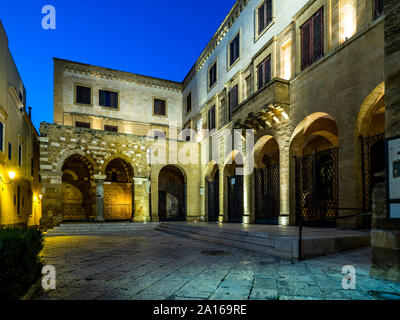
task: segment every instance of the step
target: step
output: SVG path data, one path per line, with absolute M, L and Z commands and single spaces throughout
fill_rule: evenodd
M 161 224 L 155 229 L 160 231 L 199 240 L 201 240 L 221 244 L 233 247 L 260 252 L 289 259 L 297 258 L 297 242 L 290 238 L 268 239 L 268 235 L 259 236 L 242 231 L 211 230 L 208 228 L 202 228 L 175 226 L 165 224 Z
M 144 230 L 153 230 L 157 227 L 158 223 L 79 223 L 75 224 L 72 223 L 68 224 L 62 224 L 51 229 L 46 232 L 45 235 L 69 235 L 67 234 L 75 235 L 80 234 L 101 233 L 105 233 L 130 232 Z
M 254 231 L 255 227 L 248 230 L 240 230 L 235 226 L 231 228 L 221 228 L 217 225 L 200 225 L 173 223 L 162 223 L 155 229 L 160 231 L 199 240 L 207 241 L 259 252 L 265 253 L 290 259 L 298 259 L 298 239 L 297 228 L 283 229 L 277 229 L 277 227 L 270 227 L 275 229 L 269 233 L 269 227 L 261 228 L 264 231 Z M 370 233 L 332 229 L 316 229 L 310 228 L 305 231 L 304 237 L 302 240 L 303 250 L 303 258 L 310 258 L 327 254 L 369 246 L 370 244 Z

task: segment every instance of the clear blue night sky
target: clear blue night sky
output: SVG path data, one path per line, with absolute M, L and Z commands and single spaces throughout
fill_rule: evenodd
M 53 57 L 76 61 L 136 73 L 178 81 L 182 81 L 235 2 L 235 0 L 163 0 L 110 0 L 0 0 L 0 17 L 9 39 L 9 46 L 27 90 L 27 105 L 33 107 L 33 122 L 38 129 L 41 121 L 53 123 Z M 44 5 L 53 5 L 56 9 L 56 30 L 43 30 L 40 24 L 44 16 L 41 12 Z

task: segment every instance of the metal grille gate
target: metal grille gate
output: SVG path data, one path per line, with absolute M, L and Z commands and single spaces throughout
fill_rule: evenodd
M 214 222 L 218 221 L 219 209 L 219 180 L 217 176 L 212 182 L 208 182 L 208 221 L 213 222 Z
M 133 213 L 132 208 L 133 208 L 132 204 L 115 204 L 105 203 L 104 206 L 104 218 L 107 220 L 131 220 L 133 216 Z
M 332 218 L 337 217 L 338 213 L 338 148 L 335 148 L 296 158 L 296 203 L 297 221 L 300 217 L 304 223 L 323 220 L 327 218 Z M 334 219 L 329 222 L 320 222 L 321 225 L 333 226 L 337 225 Z
M 228 181 L 228 222 L 242 222 L 243 212 L 243 176 L 236 176 L 232 177 L 227 177 Z
M 362 139 L 362 160 L 363 202 L 363 208 L 365 212 L 370 212 L 372 209 L 372 189 L 375 183 L 374 175 L 385 168 L 384 144 L 385 140 L 385 133 L 376 135 L 365 138 L 361 137 Z M 363 228 L 371 228 L 372 216 L 367 216 L 363 218 Z
M 255 213 L 256 223 L 264 223 L 277 224 L 280 211 L 280 168 L 279 163 L 274 165 L 263 168 L 257 169 L 255 171 Z
M 63 221 L 85 221 L 89 220 L 89 217 L 87 213 L 87 208 L 81 203 L 63 203 Z
M 186 184 L 182 183 L 168 182 L 159 182 L 159 219 L 162 221 L 185 221 L 186 203 Z

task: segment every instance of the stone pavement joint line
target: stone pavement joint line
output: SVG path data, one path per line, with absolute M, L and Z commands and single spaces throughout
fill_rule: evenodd
M 321 257 L 292 264 L 289 260 L 261 253 L 191 239 L 158 232 L 153 230 L 119 234 L 46 237 L 43 253 L 47 264 L 55 266 L 57 274 L 57 288 L 52 291 L 38 293 L 33 299 L 92 300 L 183 300 L 187 299 L 204 300 L 238 300 L 339 299 L 343 300 L 356 299 L 368 300 L 379 299 L 395 299 L 400 296 L 400 284 L 372 279 L 369 276 L 371 249 L 360 249 Z M 342 268 L 346 265 L 353 265 L 356 269 L 356 290 L 342 290 Z M 208 255 L 203 251 L 223 251 L 228 254 Z

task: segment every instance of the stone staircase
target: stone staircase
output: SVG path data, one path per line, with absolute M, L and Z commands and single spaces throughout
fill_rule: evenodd
M 47 236 L 77 235 L 98 234 L 117 234 L 123 232 L 133 232 L 141 230 L 155 230 L 159 223 L 128 223 L 130 222 L 122 223 L 116 222 L 114 223 L 64 223 L 44 233 L 46 237 Z
M 205 225 L 193 223 L 160 223 L 155 230 L 199 240 L 211 242 L 238 248 L 264 253 L 289 259 L 298 259 L 298 236 L 296 227 L 282 227 L 280 232 L 278 226 L 256 226 L 253 231 L 250 225 L 248 229 L 239 225 L 235 225 L 219 227 L 218 225 Z M 370 244 L 370 235 L 366 232 L 335 230 L 337 229 L 318 229 L 308 228 L 308 231 L 304 231 L 303 246 L 303 258 L 309 258 L 337 252 L 369 246 Z

